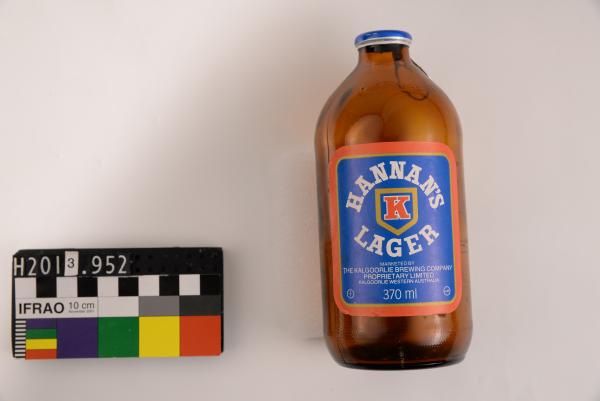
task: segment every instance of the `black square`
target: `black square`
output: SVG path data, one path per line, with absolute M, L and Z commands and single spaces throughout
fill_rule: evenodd
M 159 294 L 162 296 L 179 295 L 179 276 L 159 276 Z
M 180 316 L 208 316 L 221 315 L 223 310 L 222 305 L 222 297 L 218 295 L 203 295 L 199 296 L 179 296 L 180 304 Z
M 36 277 L 36 298 L 55 298 L 57 295 L 57 290 L 56 277 Z
M 119 289 L 118 296 L 138 296 L 139 289 L 138 281 L 138 277 L 119 277 Z
M 77 280 L 78 293 L 78 297 L 97 297 L 98 293 L 97 278 L 95 277 L 79 277 Z
M 222 291 L 221 288 L 221 276 L 217 275 L 201 275 L 201 292 L 200 290 L 201 295 L 220 295 Z

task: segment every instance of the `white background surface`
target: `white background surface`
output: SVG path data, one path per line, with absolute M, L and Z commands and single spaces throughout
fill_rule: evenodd
M 412 400 L 600 400 L 600 267 L 599 246 L 600 50 L 600 0 L 591 1 L 265 1 L 153 1 L 0 1 L 0 258 L 3 262 L 0 319 L 0 400 Z M 463 122 L 475 330 L 467 360 L 456 366 L 424 371 L 378 372 L 339 368 L 328 355 L 322 337 L 313 146 L 313 131 L 321 105 L 357 62 L 352 38 L 360 32 L 379 28 L 404 28 L 416 36 L 411 54 L 454 101 Z M 219 358 L 148 360 L 69 360 L 32 363 L 13 360 L 10 353 L 10 263 L 12 253 L 21 248 L 151 246 L 218 245 L 226 249 L 226 352 Z

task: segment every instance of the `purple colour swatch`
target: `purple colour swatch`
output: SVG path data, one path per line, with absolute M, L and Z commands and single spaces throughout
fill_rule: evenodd
M 57 324 L 57 319 L 52 319 L 54 318 L 49 319 L 47 318 L 45 319 L 27 319 L 26 326 L 27 329 L 51 329 L 56 328 Z
M 57 319 L 57 358 L 94 358 L 98 356 L 98 318 L 66 318 L 64 319 Z

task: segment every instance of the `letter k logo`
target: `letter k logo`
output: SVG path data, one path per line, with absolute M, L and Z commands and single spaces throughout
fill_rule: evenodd
M 375 215 L 377 224 L 396 235 L 401 234 L 416 224 L 418 220 L 418 197 L 417 188 L 381 188 L 375 190 Z
M 383 200 L 385 205 L 385 213 L 383 219 L 387 221 L 394 220 L 408 220 L 412 218 L 411 214 L 407 211 L 406 203 L 410 200 L 411 196 L 407 194 L 408 195 L 391 195 L 383 196 Z

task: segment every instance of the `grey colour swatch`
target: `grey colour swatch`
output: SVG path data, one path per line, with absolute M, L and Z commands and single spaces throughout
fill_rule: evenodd
M 179 296 L 141 296 L 139 299 L 139 316 L 179 316 Z

